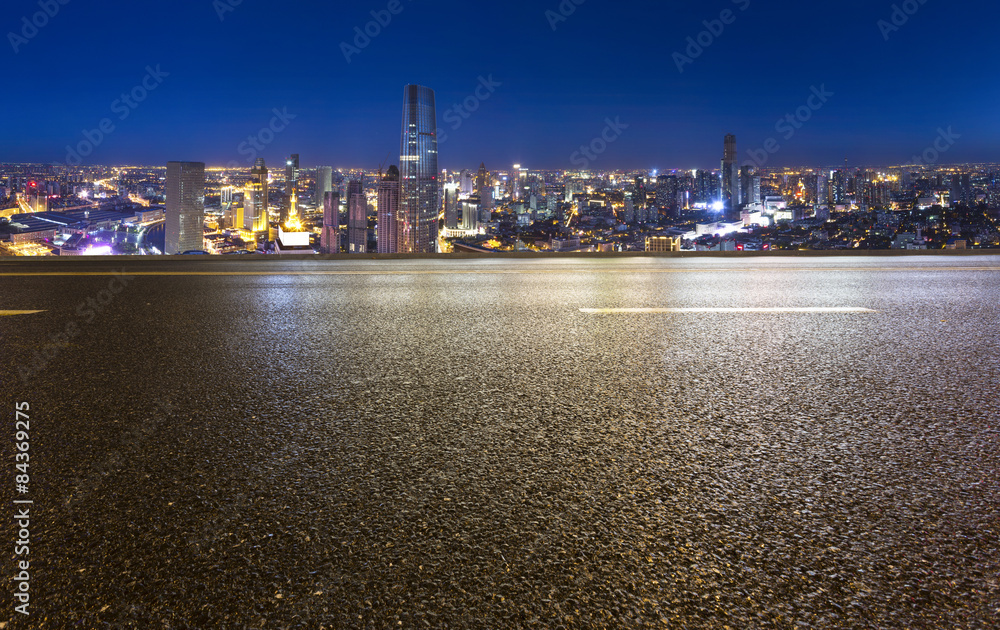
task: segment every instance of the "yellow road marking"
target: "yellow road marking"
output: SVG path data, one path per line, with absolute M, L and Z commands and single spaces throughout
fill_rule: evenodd
M 644 314 L 651 313 L 655 314 L 664 313 L 876 313 L 877 311 L 865 308 L 855 307 L 734 307 L 730 308 L 611 308 L 599 309 L 581 308 L 580 312 L 588 314 Z
M 8 316 L 27 315 L 41 313 L 46 311 L 38 310 L 31 311 L 19 310 L 0 310 L 0 317 Z

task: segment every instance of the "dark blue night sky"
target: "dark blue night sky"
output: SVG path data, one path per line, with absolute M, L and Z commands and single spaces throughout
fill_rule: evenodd
M 84 164 L 164 164 L 169 160 L 250 164 L 240 144 L 270 124 L 276 107 L 296 116 L 260 154 L 273 166 L 290 153 L 300 153 L 303 166 L 370 167 L 398 160 L 403 85 L 417 82 L 437 90 L 438 122 L 447 139 L 440 147 L 442 168 L 505 167 L 518 161 L 531 168 L 570 168 L 572 153 L 601 134 L 609 117 L 628 125 L 591 168 L 718 168 L 725 133 L 737 134 L 741 161 L 771 137 L 780 145 L 767 165 L 896 164 L 930 147 L 943 127 L 961 136 L 944 156 L 945 162 L 1000 161 L 999 5 L 993 1 L 908 0 L 912 15 L 897 14 L 898 30 L 890 30 L 893 1 L 852 0 L 793 4 L 771 0 L 716 0 L 708 2 L 657 2 L 563 1 L 565 21 L 553 21 L 561 2 L 471 2 L 399 0 L 401 11 L 348 64 L 342 49 L 390 0 L 352 2 L 251 0 L 135 1 L 69 0 L 33 37 L 22 39 L 22 18 L 40 12 L 38 0 L 6 0 L 3 22 L 5 37 L 5 123 L 0 162 L 65 162 L 67 145 L 76 145 L 106 117 L 115 125 Z M 733 13 L 717 38 L 679 72 L 675 55 L 727 9 Z M 807 104 L 813 86 L 834 94 L 790 137 L 774 128 L 779 119 Z M 169 73 L 134 109 L 113 103 L 144 80 L 147 66 Z M 467 119 L 448 109 L 474 94 L 481 76 L 500 83 Z

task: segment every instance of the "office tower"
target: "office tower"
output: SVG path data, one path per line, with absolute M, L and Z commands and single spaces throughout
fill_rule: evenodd
M 621 219 L 624 224 L 633 224 L 635 220 L 635 211 L 633 202 L 631 196 L 626 195 L 624 199 L 624 207 Z
M 314 201 L 317 206 L 321 206 L 324 201 L 326 192 L 332 191 L 332 167 L 322 166 L 316 169 L 315 180 L 316 178 Z
M 472 174 L 467 170 L 462 170 L 460 176 L 461 190 L 461 194 L 467 196 L 474 194 L 474 186 Z
M 351 254 L 362 254 L 367 253 L 367 205 L 362 182 L 358 180 L 353 180 L 348 183 L 347 190 L 348 234 L 347 252 Z
M 300 171 L 299 154 L 292 154 L 286 162 L 286 193 L 290 195 L 291 188 L 297 189 Z
M 437 251 L 437 242 L 440 207 L 438 184 L 438 143 L 436 133 L 435 94 L 430 88 L 417 85 L 406 85 L 403 113 L 400 164 L 401 176 L 400 214 L 402 222 L 399 232 L 399 251 L 406 253 L 433 253 Z
M 731 221 L 739 220 L 739 215 L 741 203 L 739 173 L 737 163 L 737 155 L 736 136 L 728 133 L 725 137 L 724 146 L 724 155 L 722 163 L 722 198 L 725 208 L 726 218 Z
M 963 175 L 956 173 L 951 176 L 951 201 L 954 203 L 969 203 L 971 196 L 971 175 L 967 174 Z
M 695 203 L 707 204 L 709 206 L 719 199 L 718 180 L 711 171 L 697 170 L 696 195 Z
M 481 215 L 482 209 L 480 199 L 476 196 L 471 196 L 460 201 L 461 212 L 460 229 L 477 230 L 481 222 Z
M 518 201 L 522 199 L 524 195 L 524 189 L 526 181 L 527 169 L 523 168 L 520 164 L 514 164 L 508 182 L 510 198 L 514 201 Z
M 394 164 L 388 170 L 384 177 L 380 177 L 378 188 L 377 211 L 377 253 L 399 253 L 398 237 L 400 202 L 400 172 Z
M 340 197 L 338 192 L 334 191 L 328 191 L 324 193 L 323 203 L 324 213 L 323 226 L 321 234 L 321 252 L 324 254 L 340 254 L 340 232 L 339 209 Z
M 645 179 L 641 176 L 635 178 L 634 191 L 634 203 L 637 209 L 640 208 L 645 208 L 647 200 L 647 193 Z
M 493 204 L 493 193 L 492 180 L 491 176 L 485 167 L 484 163 L 481 163 L 476 180 L 476 193 L 480 201 L 479 218 L 479 224 L 488 223 L 492 221 Z
M 257 158 L 251 172 L 251 177 L 244 191 L 244 221 L 243 228 L 258 233 L 267 232 L 269 228 L 268 183 L 268 172 L 263 158 Z
M 848 199 L 847 188 L 847 176 L 845 170 L 838 170 L 833 173 L 831 190 L 833 203 L 836 204 L 846 204 Z
M 829 184 L 826 171 L 819 171 L 816 175 L 816 203 L 820 205 L 825 205 L 829 203 Z
M 458 229 L 458 224 L 459 206 L 458 199 L 459 193 L 457 184 L 451 183 L 444 185 L 444 205 L 445 227 L 450 230 Z
M 677 216 L 680 206 L 678 193 L 679 187 L 678 178 L 673 175 L 658 175 L 656 182 L 656 207 L 666 212 L 666 216 L 673 217 Z
M 205 164 L 198 162 L 168 162 L 166 184 L 165 251 L 166 255 L 175 255 L 190 251 L 204 251 L 204 214 Z
M 475 231 L 479 229 L 480 220 L 479 207 L 479 201 L 473 197 L 463 202 L 456 197 L 456 205 L 461 213 L 458 223 L 458 229 L 466 231 Z
M 761 178 L 756 172 L 755 168 L 748 166 L 744 166 L 740 168 L 740 196 L 742 205 L 753 204 L 757 204 L 761 202 L 760 188 Z

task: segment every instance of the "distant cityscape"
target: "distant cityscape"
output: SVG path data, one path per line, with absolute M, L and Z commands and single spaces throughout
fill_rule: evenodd
M 272 254 L 302 256 L 330 254 L 494 252 L 778 251 L 782 250 L 963 249 L 1000 248 L 1000 164 L 947 165 L 926 163 L 880 167 L 849 165 L 791 168 L 768 167 L 752 160 L 740 163 L 736 136 L 724 136 L 719 170 L 541 170 L 518 164 L 500 167 L 483 163 L 460 170 L 440 170 L 434 91 L 421 85 L 405 87 L 399 162 L 347 170 L 324 166 L 303 167 L 298 154 L 288 156 L 275 168 L 259 157 L 250 168 L 212 167 L 199 162 L 170 162 L 163 166 L 79 166 L 24 164 L 0 164 L 0 255 L 19 256 Z

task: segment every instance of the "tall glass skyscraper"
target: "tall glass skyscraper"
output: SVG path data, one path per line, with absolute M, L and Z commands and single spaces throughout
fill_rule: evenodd
M 401 181 L 399 241 L 398 247 L 400 253 L 437 253 L 438 228 L 440 207 L 438 181 L 438 143 L 436 133 L 435 93 L 429 88 L 417 85 L 406 85 L 403 113 L 400 163 Z
M 315 180 L 316 178 L 315 188 L 314 201 L 317 206 L 322 206 L 325 198 L 325 193 L 332 191 L 332 167 L 326 166 L 321 166 L 316 169 Z
M 740 216 L 741 197 L 739 173 L 737 162 L 737 154 L 736 137 L 732 134 L 727 134 L 724 141 L 724 155 L 722 163 L 722 200 L 725 206 L 726 218 L 731 221 L 738 221 Z
M 204 208 L 205 186 L 205 164 L 192 162 L 168 162 L 166 178 L 165 249 L 166 255 L 175 255 L 190 251 L 204 251 Z

